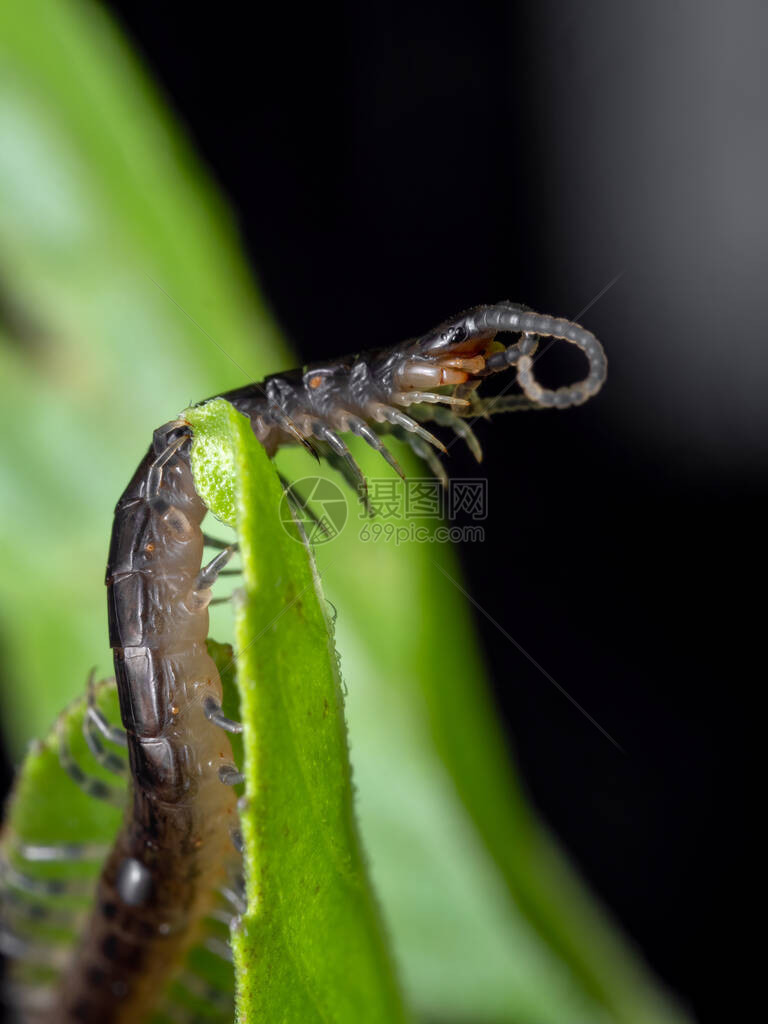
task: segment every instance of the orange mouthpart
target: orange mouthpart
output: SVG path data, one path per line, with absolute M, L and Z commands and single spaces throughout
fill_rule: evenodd
M 469 374 L 473 374 L 481 372 L 485 367 L 485 358 L 481 355 L 477 355 L 473 357 L 464 357 L 458 356 L 443 358 L 438 361 L 439 365 L 465 371 Z
M 444 386 L 452 386 L 465 383 L 472 374 L 482 371 L 485 365 L 483 356 L 466 357 L 450 356 L 433 362 L 419 359 L 408 360 L 398 373 L 400 387 L 422 390 Z

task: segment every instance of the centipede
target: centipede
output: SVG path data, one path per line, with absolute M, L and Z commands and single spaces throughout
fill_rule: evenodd
M 4 908 L 12 910 L 0 933 L 4 950 L 23 970 L 43 960 L 45 980 L 8 989 L 19 1021 L 71 1024 L 141 1022 L 160 1011 L 171 982 L 182 978 L 192 950 L 202 943 L 226 959 L 226 939 L 207 936 L 206 922 L 213 918 L 231 925 L 243 911 L 237 786 L 243 781 L 229 742 L 243 727 L 224 712 L 220 672 L 208 646 L 209 609 L 215 584 L 237 552 L 237 544 L 214 540 L 202 531 L 207 509 L 196 490 L 189 455 L 194 432 L 182 416 L 161 425 L 116 505 L 106 568 L 107 619 L 114 664 L 114 682 L 90 682 L 82 713 L 82 734 L 98 773 L 85 771 L 64 734 L 57 745 L 61 769 L 86 796 L 125 808 L 115 839 L 91 883 L 72 873 L 71 865 L 101 855 L 86 843 L 36 848 L 5 832 L 2 858 Z M 446 473 L 438 454 L 448 449 L 433 430 L 446 427 L 479 458 L 482 449 L 471 423 L 501 412 L 581 405 L 599 391 L 607 375 L 604 351 L 594 334 L 573 321 L 538 314 L 523 306 L 504 302 L 472 308 L 403 343 L 277 374 L 220 395 L 249 419 L 253 432 L 271 458 L 285 445 L 300 445 L 337 468 L 365 502 L 366 478 L 342 435 L 356 435 L 379 454 L 396 474 L 406 475 L 384 441 L 389 434 L 406 441 L 431 472 L 445 481 Z M 80 888 L 90 901 L 71 948 L 44 956 L 18 932 L 19 915 L 57 922 L 57 901 Z M 589 370 L 580 382 L 554 389 L 544 388 L 533 371 L 541 338 L 568 341 L 585 355 Z M 514 369 L 515 394 L 480 395 L 484 379 Z M 103 696 L 116 691 L 121 725 L 111 724 Z M 29 868 L 42 861 L 53 868 L 42 875 Z M 507 346 L 497 338 L 505 333 L 518 336 Z M 286 493 L 298 502 L 289 482 L 280 477 Z M 60 878 L 52 869 L 58 865 L 68 869 Z

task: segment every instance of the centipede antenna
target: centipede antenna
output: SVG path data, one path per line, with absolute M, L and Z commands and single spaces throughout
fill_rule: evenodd
M 524 332 L 518 342 L 512 344 L 502 351 L 492 354 L 486 361 L 485 368 L 481 375 L 488 376 L 498 372 L 502 372 L 510 367 L 518 364 L 521 357 L 527 355 L 534 355 L 538 346 L 538 337 Z
M 218 773 L 220 781 L 225 784 L 234 786 L 245 782 L 245 775 L 232 764 L 224 764 L 219 767 Z
M 242 733 L 243 729 L 242 724 L 229 718 L 223 714 L 221 707 L 213 697 L 207 697 L 203 705 L 203 709 L 206 716 L 212 723 L 230 733 L 237 734 Z
M 498 304 L 483 309 L 476 317 L 475 327 L 479 331 L 487 329 L 522 333 L 523 337 L 514 345 L 505 363 L 495 355 L 490 357 L 485 366 L 492 372 L 517 362 L 517 380 L 526 396 L 539 405 L 561 408 L 581 404 L 599 391 L 605 379 L 607 364 L 603 348 L 594 334 L 572 321 L 543 315 L 506 304 Z M 534 377 L 531 342 L 525 339 L 535 335 L 551 337 L 575 344 L 585 355 L 589 363 L 589 373 L 585 379 L 573 385 L 551 390 L 542 387 Z
M 392 424 L 398 426 L 411 433 L 415 433 L 424 440 L 445 454 L 447 450 L 442 442 L 434 435 L 421 426 L 413 419 L 400 411 L 385 405 L 381 407 L 382 415 Z

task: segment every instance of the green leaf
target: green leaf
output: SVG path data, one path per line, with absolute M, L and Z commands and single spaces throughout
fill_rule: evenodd
M 254 436 L 249 421 L 222 400 L 185 413 L 195 430 L 193 462 L 199 491 L 209 505 L 220 507 L 214 492 L 232 493 L 225 478 L 216 489 L 215 474 L 222 465 L 215 448 L 232 453 L 225 463 L 233 466 L 239 543 L 245 586 L 237 611 L 238 684 L 245 741 L 246 805 L 243 815 L 249 909 L 234 937 L 240 1019 L 255 1021 L 397 1022 L 405 1019 L 378 912 L 366 874 L 352 803 L 352 788 L 338 663 L 320 584 L 297 529 L 279 518 L 282 490 L 274 468 Z

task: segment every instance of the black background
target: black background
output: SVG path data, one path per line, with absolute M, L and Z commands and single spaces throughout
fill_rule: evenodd
M 723 881 L 722 853 L 734 844 L 737 800 L 728 749 L 746 685 L 732 662 L 717 668 L 716 649 L 730 642 L 727 612 L 740 600 L 727 570 L 752 553 L 751 516 L 764 487 L 754 482 L 765 457 L 762 279 L 765 273 L 765 45 L 768 29 L 761 5 L 609 3 L 448 3 L 231 6 L 167 9 L 148 3 L 112 4 L 232 205 L 267 298 L 302 357 L 312 359 L 393 343 L 473 304 L 511 298 L 553 315 L 577 316 L 612 282 L 581 318 L 603 341 L 609 357 L 609 381 L 600 396 L 578 410 L 514 416 L 479 425 L 491 498 L 486 542 L 461 551 L 467 588 L 478 601 L 624 749 L 622 753 L 482 616 L 476 616 L 489 670 L 525 782 L 536 805 L 583 873 L 662 977 L 704 1020 L 713 1018 L 714 959 L 723 940 L 712 924 Z M 559 344 L 536 366 L 547 383 L 561 383 L 583 372 L 578 357 Z M 452 476 L 476 472 L 472 459 L 456 445 L 450 458 Z

